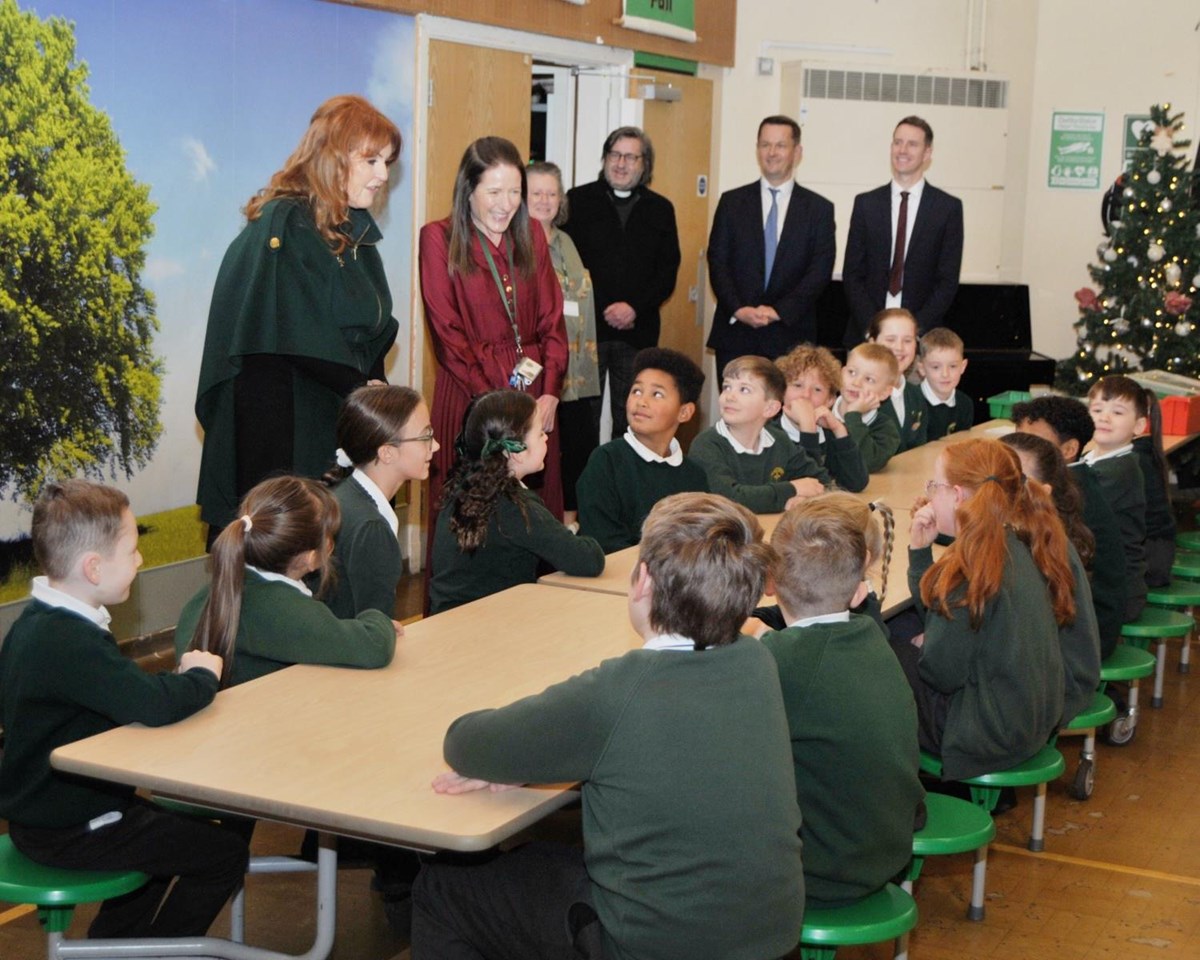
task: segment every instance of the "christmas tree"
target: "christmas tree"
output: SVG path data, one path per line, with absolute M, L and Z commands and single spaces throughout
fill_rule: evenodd
M 1075 293 L 1080 313 L 1075 354 L 1057 364 L 1057 386 L 1071 393 L 1084 394 L 1096 379 L 1105 375 L 1140 370 L 1160 369 L 1195 377 L 1200 375 L 1199 338 L 1192 336 L 1200 319 L 1200 306 L 1191 310 L 1200 284 L 1200 210 L 1192 209 L 1192 173 L 1183 151 L 1191 142 L 1180 138 L 1182 114 L 1170 115 L 1170 103 L 1151 107 L 1152 124 L 1143 132 L 1129 169 L 1119 178 L 1104 206 L 1108 237 L 1097 247 L 1097 261 L 1088 270 L 1099 291 L 1087 286 Z

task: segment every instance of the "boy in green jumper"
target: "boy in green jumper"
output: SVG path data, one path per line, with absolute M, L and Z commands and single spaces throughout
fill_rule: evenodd
M 912 692 L 880 626 L 869 617 L 848 612 L 865 597 L 867 552 L 862 527 L 838 503 L 819 498 L 794 507 L 782 519 L 773 534 L 775 588 L 788 628 L 764 634 L 761 641 L 776 658 L 791 735 L 797 796 L 804 818 L 802 832 L 807 902 L 831 907 L 851 902 L 880 889 L 904 868 L 911 857 L 913 827 L 923 816 L 924 791 L 920 783 L 916 708 Z
M 750 355 L 731 360 L 724 369 L 720 404 L 721 418 L 715 426 L 699 434 L 692 443 L 690 454 L 705 469 L 711 491 L 724 495 L 758 513 L 777 513 L 802 500 L 822 493 L 832 481 L 827 471 L 771 421 L 780 413 L 787 383 L 783 373 L 769 359 Z
M 180 817 L 135 798 L 133 788 L 59 774 L 50 767 L 50 753 L 58 747 L 133 721 L 156 727 L 185 718 L 213 701 L 223 664 L 219 656 L 197 651 L 181 658 L 179 673 L 150 676 L 121 655 L 107 626 L 110 618 L 104 605 L 125 601 L 142 558 L 137 548 L 138 530 L 124 493 L 79 479 L 48 484 L 35 506 L 31 525 L 34 554 L 46 576 L 34 577 L 31 600 L 0 646 L 0 719 L 7 739 L 0 765 L 0 818 L 7 818 L 13 845 L 32 860 L 54 867 L 84 870 L 139 870 L 152 875 L 148 884 L 136 893 L 104 902 L 88 930 L 91 938 L 202 936 L 242 879 L 249 858 L 244 840 L 218 826 Z
M 503 784 L 582 782 L 583 849 L 533 843 L 479 866 L 428 865 L 413 888 L 412 960 L 464 960 L 481 956 L 643 958 L 662 960 L 767 960 L 787 954 L 798 942 L 804 899 L 797 804 L 788 748 L 787 722 L 773 660 L 760 643 L 737 633 L 764 587 L 770 555 L 755 519 L 746 509 L 712 494 L 678 494 L 659 502 L 646 520 L 639 559 L 629 590 L 630 619 L 646 645 L 509 706 L 458 718 L 447 733 L 444 755 L 453 769 L 433 781 L 441 793 L 459 793 Z
M 685 355 L 669 349 L 653 347 L 641 350 L 634 358 L 633 383 L 625 405 L 628 426 L 624 435 L 594 449 L 577 484 L 579 534 L 596 538 L 606 554 L 635 545 L 640 541 L 642 524 L 653 505 L 667 495 L 684 492 L 707 492 L 709 488 L 704 469 L 685 456 L 675 435 L 680 425 L 694 417 L 705 374 Z
M 974 406 L 970 396 L 957 388 L 969 362 L 964 356 L 964 343 L 958 335 L 948 328 L 939 327 L 930 330 L 921 338 L 918 365 L 923 377 L 920 386 L 927 412 L 926 420 L 927 440 L 932 441 L 953 433 L 970 429 L 974 424 Z
M 900 427 L 895 416 L 887 412 L 886 407 L 890 406 L 891 385 L 899 376 L 899 365 L 889 348 L 875 343 L 862 343 L 851 350 L 843 367 L 841 393 L 832 409 L 834 415 L 844 423 L 851 437 L 859 447 L 865 465 L 869 473 L 880 472 L 901 447 Z

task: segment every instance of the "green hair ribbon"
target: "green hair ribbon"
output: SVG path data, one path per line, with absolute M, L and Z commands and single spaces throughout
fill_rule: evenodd
M 502 439 L 494 438 L 490 438 L 484 443 L 481 453 L 481 458 L 486 458 L 498 451 L 502 451 L 509 454 L 522 452 L 527 449 L 525 444 L 521 441 L 506 438 Z

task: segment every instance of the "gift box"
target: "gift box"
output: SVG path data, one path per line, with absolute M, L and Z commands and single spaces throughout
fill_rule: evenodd
M 1160 401 L 1162 417 L 1162 432 L 1166 435 L 1184 435 L 1200 433 L 1200 396 L 1167 396 Z

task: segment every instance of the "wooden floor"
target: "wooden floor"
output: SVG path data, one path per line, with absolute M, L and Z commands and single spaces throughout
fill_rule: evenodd
M 998 834 L 989 856 L 987 918 L 979 924 L 965 920 L 971 877 L 969 856 L 929 859 L 915 893 L 922 917 L 909 945 L 912 960 L 962 960 L 966 958 L 1073 960 L 1200 958 L 1200 795 L 1200 740 L 1195 730 L 1200 713 L 1200 665 L 1193 676 L 1177 673 L 1178 646 L 1169 655 L 1164 709 L 1144 709 L 1136 740 L 1123 749 L 1100 744 L 1095 792 L 1089 802 L 1072 801 L 1065 788 L 1077 762 L 1079 738 L 1062 741 L 1069 774 L 1049 789 L 1046 852 L 1034 855 L 1025 850 L 1031 812 L 1030 791 L 1021 791 L 1019 807 L 997 819 Z M 249 878 L 248 925 L 250 943 L 295 953 L 307 951 L 312 938 L 312 877 L 300 875 Z M 389 930 L 368 869 L 340 871 L 336 960 L 407 960 L 407 942 Z M 31 960 L 46 955 L 34 915 L 20 906 L 0 913 L 0 959 Z M 293 829 L 264 823 L 255 836 L 256 852 L 290 853 L 298 849 L 300 832 Z M 839 951 L 840 960 L 885 960 L 893 955 L 891 944 Z M 71 933 L 81 935 L 94 908 L 81 909 Z M 562 817 L 549 831 L 570 831 Z M 222 934 L 228 926 L 221 918 L 213 931 Z

